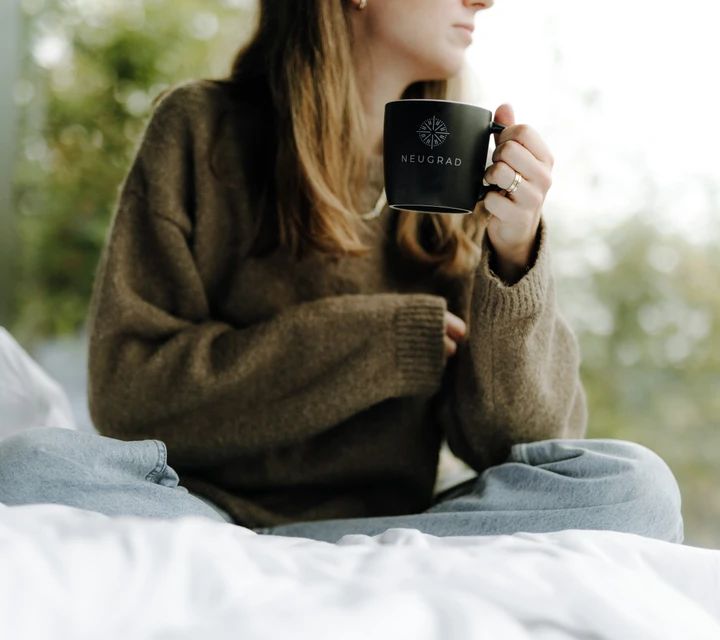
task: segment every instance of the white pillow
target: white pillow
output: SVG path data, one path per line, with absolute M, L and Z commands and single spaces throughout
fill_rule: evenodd
M 19 431 L 35 427 L 54 427 L 78 429 L 69 400 L 62 387 L 41 368 L 15 340 L 5 328 L 0 325 L 0 439 Z

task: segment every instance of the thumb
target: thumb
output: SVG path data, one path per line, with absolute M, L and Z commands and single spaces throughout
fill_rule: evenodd
M 508 103 L 503 103 L 497 108 L 494 119 L 495 122 L 507 126 L 515 124 L 515 115 L 512 106 Z M 500 138 L 503 132 L 494 134 L 495 143 L 496 147 L 499 143 Z

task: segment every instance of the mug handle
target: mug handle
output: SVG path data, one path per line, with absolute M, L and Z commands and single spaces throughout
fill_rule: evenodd
M 482 201 L 489 191 L 500 191 L 504 190 L 497 185 L 492 184 L 488 186 L 483 185 L 482 183 L 480 193 L 478 197 L 478 201 Z M 496 122 L 492 122 L 490 128 L 491 134 L 499 133 L 503 131 L 507 126 Z

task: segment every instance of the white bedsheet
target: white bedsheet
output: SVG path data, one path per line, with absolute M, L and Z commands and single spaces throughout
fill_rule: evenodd
M 259 535 L 246 528 L 196 517 L 168 520 L 108 516 L 60 505 L 0 506 L 0 637 L 16 640 L 70 639 L 216 639 L 271 640 L 284 638 L 311 639 L 516 639 L 551 640 L 583 638 L 622 640 L 720 639 L 720 551 L 675 544 L 614 532 L 575 530 L 541 534 L 439 538 L 411 529 L 391 529 L 378 536 L 348 535 L 335 544 L 290 537 Z

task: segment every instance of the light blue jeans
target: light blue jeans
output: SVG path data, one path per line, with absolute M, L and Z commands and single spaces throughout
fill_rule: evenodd
M 308 521 L 253 529 L 258 533 L 307 538 L 335 542 L 348 533 L 374 535 L 391 528 L 412 528 L 437 536 L 493 535 L 520 532 L 547 532 L 568 529 L 595 529 L 628 532 L 680 544 L 684 538 L 680 490 L 670 467 L 655 452 L 638 443 L 615 439 L 550 439 L 513 445 L 507 460 L 438 495 L 428 510 L 417 514 Z M 50 428 L 35 428 L 9 436 L 0 442 L 0 502 L 9 505 L 36 503 L 65 504 L 106 514 L 169 518 L 196 515 L 233 523 L 231 516 L 212 502 L 180 485 L 178 474 L 167 463 L 166 445 L 155 439 L 125 441 L 87 432 Z

